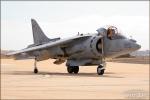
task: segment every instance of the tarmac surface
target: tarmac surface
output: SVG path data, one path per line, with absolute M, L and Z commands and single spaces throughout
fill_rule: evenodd
M 126 63 L 108 62 L 106 67 L 105 74 L 102 76 L 98 76 L 96 72 L 96 70 L 97 66 L 81 66 L 80 69 L 79 74 L 75 75 L 76 74 L 68 74 L 66 68 L 65 64 L 58 65 L 54 65 L 53 62 L 55 60 L 48 60 L 40 62 L 38 62 L 37 67 L 38 65 L 39 73 L 34 75 L 33 70 L 34 60 L 23 60 L 17 61 L 10 59 L 1 59 L 1 99 L 149 99 L 149 64 L 134 64 Z

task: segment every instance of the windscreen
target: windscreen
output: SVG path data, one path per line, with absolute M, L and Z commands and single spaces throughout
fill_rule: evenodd
M 126 39 L 125 35 L 124 37 L 121 33 L 119 33 L 117 28 L 113 26 L 109 26 L 111 27 L 108 27 L 107 32 L 107 37 L 112 40 L 117 39 Z

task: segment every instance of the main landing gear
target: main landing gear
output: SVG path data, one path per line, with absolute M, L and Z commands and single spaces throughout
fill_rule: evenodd
M 69 74 L 75 73 L 73 74 L 78 74 L 79 70 L 79 66 L 67 66 L 67 70 Z M 105 65 L 99 65 L 97 68 L 97 74 L 99 75 L 103 75 L 105 71 Z
M 73 73 L 77 74 L 79 71 L 79 66 L 67 66 L 67 70 L 69 74 Z
M 35 57 L 34 66 L 34 73 L 38 73 L 37 64 L 36 65 L 37 61 Z

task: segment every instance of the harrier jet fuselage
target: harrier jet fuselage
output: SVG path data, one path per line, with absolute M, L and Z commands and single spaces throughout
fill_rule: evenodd
M 13 55 L 15 56 L 17 60 L 22 59 L 27 59 L 34 58 L 35 60 L 35 64 L 34 73 L 38 73 L 38 70 L 36 64 L 37 61 L 41 61 L 46 60 L 50 58 L 52 59 L 56 59 L 53 64 L 61 64 L 65 62 L 66 60 L 66 64 L 68 73 L 73 73 L 77 74 L 79 71 L 79 66 L 93 66 L 98 65 L 97 70 L 97 74 L 99 75 L 103 75 L 104 73 L 105 67 L 105 63 L 106 59 L 113 58 L 123 55 L 124 55 L 139 49 L 140 45 L 137 44 L 135 40 L 127 38 L 120 33 L 118 33 L 117 28 L 113 26 L 111 26 L 107 28 L 101 28 L 97 29 L 97 33 L 93 34 L 79 34 L 73 37 L 68 38 L 64 39 L 57 38 L 51 39 L 46 36 L 41 29 L 37 23 L 34 19 L 31 19 L 32 27 L 33 34 L 34 44 L 29 45 L 27 48 L 7 54 L 8 55 Z

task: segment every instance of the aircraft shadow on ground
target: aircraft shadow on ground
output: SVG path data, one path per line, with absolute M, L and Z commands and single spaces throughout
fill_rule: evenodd
M 43 75 L 58 76 L 65 76 L 80 77 L 99 77 L 114 78 L 125 78 L 121 76 L 116 76 L 112 75 L 116 73 L 110 72 L 105 72 L 104 75 L 100 76 L 96 74 L 98 73 L 82 73 L 74 74 L 70 74 L 66 72 L 67 73 L 63 73 L 59 72 L 61 73 L 57 72 L 40 72 L 36 74 L 31 71 L 15 71 L 11 72 L 7 72 L 6 74 L 6 72 L 3 74 L 12 75 Z

